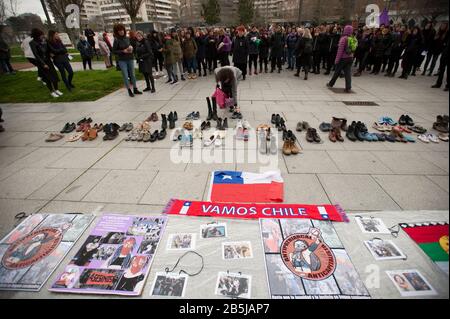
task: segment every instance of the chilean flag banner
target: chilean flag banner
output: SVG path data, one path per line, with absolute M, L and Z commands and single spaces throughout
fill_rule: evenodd
M 346 214 L 339 205 L 314 205 L 292 204 L 251 204 L 223 203 L 205 202 L 184 200 L 172 199 L 167 205 L 163 212 L 164 214 L 171 215 L 194 217 L 230 218 L 243 219 L 309 219 L 340 222 L 349 222 Z
M 255 173 L 231 171 L 213 171 L 211 179 L 211 186 L 209 194 L 209 201 L 216 202 L 228 202 L 251 203 L 270 203 L 272 202 L 279 203 L 283 202 L 284 196 L 284 183 L 282 178 L 280 172 L 274 171 L 259 174 Z

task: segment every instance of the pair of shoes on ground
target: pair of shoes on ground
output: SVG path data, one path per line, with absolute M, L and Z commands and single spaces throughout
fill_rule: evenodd
M 122 125 L 119 129 L 120 132 L 130 132 L 132 131 L 134 127 L 132 123 L 126 123 Z
M 329 132 L 329 140 L 334 143 L 338 142 L 344 142 L 344 138 L 342 136 L 341 129 L 339 128 L 332 128 Z
M 286 130 L 286 122 L 283 117 L 282 118 L 280 114 L 272 114 L 271 121 L 271 123 L 275 125 L 275 126 L 280 132 Z
M 189 114 L 188 114 L 186 118 L 186 120 L 199 120 L 200 118 L 200 112 L 193 112 Z
M 444 133 L 440 133 L 437 137 L 435 134 L 427 133 L 429 134 L 423 134 L 418 136 L 417 138 L 421 141 L 428 144 L 429 142 L 437 144 L 441 141 L 446 142 L 450 141 L 449 140 L 449 138 L 448 134 Z
M 401 115 L 399 119 L 398 124 L 404 126 L 414 126 L 415 124 L 412 118 L 408 115 Z
M 250 134 L 249 132 L 251 128 L 250 124 L 245 119 L 244 121 L 240 120 L 239 120 L 236 126 L 236 140 L 240 140 L 247 141 L 249 140 Z
M 205 147 L 211 147 L 209 146 L 213 145 L 216 147 L 220 147 L 224 145 L 223 138 L 224 137 L 222 133 L 221 135 L 221 131 L 216 130 L 215 132 L 202 142 Z
M 397 125 L 397 122 L 392 119 L 392 118 L 385 116 L 384 117 L 380 117 L 378 121 L 378 124 L 382 125 L 384 124 L 392 126 Z
M 291 130 L 287 131 L 283 131 L 283 138 L 284 142 L 283 147 L 283 154 L 287 156 L 293 155 L 297 155 L 301 152 L 301 148 L 297 145 L 297 139 L 296 137 Z
M 109 123 L 105 125 L 104 124 L 103 131 L 105 134 L 103 138 L 104 141 L 114 140 L 115 139 L 119 136 L 119 132 L 120 126 L 116 123 Z
M 63 136 L 65 135 L 58 133 L 50 133 L 50 134 L 45 141 L 46 142 L 55 142 L 60 140 L 65 137 Z
M 305 121 L 301 121 L 297 123 L 296 130 L 298 132 L 307 131 L 310 127 L 309 123 Z
M 64 95 L 63 94 L 61 91 L 57 90 L 52 92 L 51 93 L 50 95 L 55 98 L 58 98 Z
M 309 127 L 307 130 L 306 134 L 306 138 L 307 142 L 311 143 L 320 144 L 322 143 L 322 141 L 315 128 Z
M 148 122 L 157 122 L 159 119 L 157 113 L 153 113 L 145 120 Z
M 441 133 L 449 133 L 449 116 L 447 115 L 438 115 L 437 118 L 436 122 L 433 125 L 433 129 Z
M 76 130 L 76 124 L 74 123 L 66 123 L 62 130 L 59 132 L 62 134 L 66 134 L 71 133 Z
M 278 153 L 277 136 L 276 137 L 269 126 L 267 129 L 260 126 L 257 131 L 258 133 L 258 141 L 260 154 L 264 155 L 268 154 L 275 155 Z

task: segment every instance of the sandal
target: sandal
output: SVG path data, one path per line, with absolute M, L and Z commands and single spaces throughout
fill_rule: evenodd
M 83 133 L 77 133 L 69 137 L 66 141 L 69 142 L 74 142 L 80 140 L 83 135 Z
M 193 123 L 191 122 L 185 122 L 183 126 L 183 128 L 189 131 L 193 130 Z
M 64 136 L 64 135 L 57 133 L 51 133 L 47 139 L 44 141 L 49 142 L 55 142 L 60 140 L 65 137 Z

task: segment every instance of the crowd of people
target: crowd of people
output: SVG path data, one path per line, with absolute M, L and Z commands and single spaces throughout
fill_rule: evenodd
M 304 79 L 308 80 L 309 74 L 334 74 L 327 85 L 332 88 L 339 77 L 346 77 L 345 91 L 350 93 L 352 76 L 358 77 L 368 73 L 376 75 L 382 73 L 387 77 L 394 77 L 398 72 L 403 80 L 418 73 L 439 76 L 433 87 L 438 89 L 442 86 L 448 62 L 448 23 L 434 24 L 429 22 L 422 29 L 418 26 L 408 27 L 403 25 L 381 26 L 377 28 L 360 27 L 354 30 L 352 26 L 330 25 L 323 25 L 312 27 L 284 27 L 276 24 L 266 28 L 240 26 L 236 28 L 193 28 L 171 29 L 165 32 L 153 32 L 146 34 L 140 31 L 127 31 L 124 25 L 118 24 L 114 26 L 113 40 L 109 37 L 107 32 L 97 33 L 87 27 L 76 46 L 81 56 L 84 69 L 88 67 L 92 70 L 92 58 L 102 56 L 107 68 L 113 67 L 115 59 L 117 69 L 122 71 L 124 85 L 131 97 L 142 93 L 137 88 L 135 72 L 135 60 L 148 85 L 144 91 L 156 92 L 154 75 L 160 77 L 166 72 L 167 82 L 174 85 L 181 81 L 192 80 L 213 74 L 218 67 L 226 67 L 232 64 L 239 70 L 240 79 L 245 80 L 249 76 L 267 73 L 282 72 L 284 67 L 298 77 L 304 71 Z M 69 92 L 73 89 L 73 71 L 70 62 L 70 57 L 57 32 L 50 30 L 47 38 L 41 30 L 33 29 L 30 36 L 22 44 L 22 48 L 29 61 L 38 67 L 39 77 L 47 86 L 55 98 L 63 94 L 58 88 L 59 79 L 56 69 L 58 69 L 62 80 Z M 12 67 L 9 62 L 9 48 L 2 42 L 0 46 L 0 59 L 4 73 L 13 73 Z M 350 40 L 354 40 L 356 44 L 352 49 Z M 444 90 L 449 90 L 447 82 Z

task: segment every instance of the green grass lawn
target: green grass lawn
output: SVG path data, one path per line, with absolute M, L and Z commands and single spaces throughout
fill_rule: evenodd
M 37 81 L 37 72 L 19 72 L 15 75 L 0 75 L 0 103 L 28 103 L 61 102 L 94 101 L 119 89 L 123 86 L 122 81 L 121 73 L 113 69 L 105 70 L 83 71 L 75 72 L 73 83 L 76 88 L 72 92 L 68 92 L 63 82 L 59 81 L 59 89 L 65 94 L 61 97 L 56 99 L 50 96 L 48 89 L 42 83 Z M 142 74 L 136 73 L 137 78 L 142 80 Z

